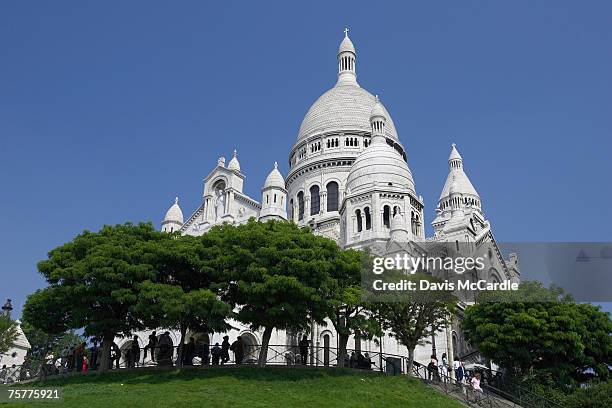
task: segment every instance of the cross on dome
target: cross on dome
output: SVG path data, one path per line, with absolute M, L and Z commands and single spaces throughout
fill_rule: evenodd
M 348 37 L 348 32 L 351 30 L 347 27 L 346 26 L 344 30 L 345 36 L 346 37 Z
M 175 198 L 175 204 L 178 204 L 179 200 L 179 198 L 177 195 Z

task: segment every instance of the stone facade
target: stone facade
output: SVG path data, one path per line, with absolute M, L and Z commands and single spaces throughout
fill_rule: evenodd
M 457 251 L 472 252 L 488 247 L 486 277 L 500 281 L 507 278 L 518 282 L 519 274 L 516 259 L 506 262 L 497 248 L 490 226 L 483 213 L 481 199 L 464 171 L 463 160 L 453 143 L 449 160 L 449 174 L 435 210 L 436 216 L 432 223 L 435 233 L 433 237 L 425 237 L 424 221 L 424 201 L 417 192 L 405 151 L 391 117 L 381 101 L 358 84 L 356 70 L 356 50 L 346 34 L 338 51 L 338 76 L 336 84 L 315 101 L 306 114 L 288 158 L 289 170 L 285 179 L 279 172 L 276 164 L 263 185 L 261 203 L 243 193 L 244 175 L 241 171 L 236 152 L 227 166 L 223 157 L 219 158 L 217 165 L 205 179 L 202 203 L 185 222 L 177 199 L 166 215 L 162 225 L 164 231 L 180 230 L 183 234 L 200 235 L 215 225 L 223 223 L 242 223 L 252 217 L 265 221 L 271 219 L 291 220 L 301 226 L 309 226 L 314 233 L 329 237 L 345 248 L 369 248 L 378 255 L 422 252 L 422 245 L 434 243 L 446 244 L 455 242 Z M 467 348 L 455 324 L 434 338 L 439 353 L 447 350 L 447 339 L 452 339 L 454 352 L 463 353 Z M 326 327 L 313 326 L 309 335 L 315 345 L 336 347 L 337 337 L 329 323 Z M 381 339 L 383 352 L 407 356 L 405 348 L 388 336 Z M 274 333 L 270 344 L 293 344 L 297 336 L 278 331 Z M 379 346 L 370 341 L 350 339 L 349 348 L 379 351 Z M 240 329 L 229 335 L 245 334 L 251 342 L 259 343 L 260 334 L 251 332 L 237 322 L 232 323 Z M 418 362 L 428 362 L 432 346 L 418 348 L 415 358 Z M 221 341 L 221 334 L 208 341 Z

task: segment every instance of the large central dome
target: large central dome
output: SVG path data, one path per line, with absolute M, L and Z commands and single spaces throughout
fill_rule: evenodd
M 329 131 L 359 131 L 370 132 L 369 116 L 376 102 L 375 97 L 356 83 L 338 81 L 336 85 L 318 98 L 308 111 L 301 124 L 296 144 L 300 142 L 311 135 Z M 386 130 L 386 136 L 394 140 L 398 140 L 397 133 L 393 122 L 387 110 L 383 107 L 385 114 L 388 119 Z

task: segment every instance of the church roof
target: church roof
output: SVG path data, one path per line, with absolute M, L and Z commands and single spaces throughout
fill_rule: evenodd
M 182 224 L 184 219 L 182 211 L 179 205 L 178 204 L 178 197 L 175 198 L 175 202 L 168 210 L 164 218 L 164 222 L 172 221 L 175 222 Z
M 270 172 L 265 181 L 263 188 L 276 187 L 284 189 L 285 187 L 285 181 L 282 175 L 278 169 L 278 163 L 275 161 L 273 170 Z
M 406 162 L 400 154 L 391 146 L 387 143 L 380 129 L 379 133 L 375 133 L 372 139 L 372 143 L 356 157 L 355 161 L 351 168 L 347 178 L 346 186 L 350 193 L 357 192 L 363 188 L 371 186 L 379 180 L 385 181 L 383 185 L 390 187 L 403 187 L 415 194 L 415 187 L 411 172 Z M 374 106 L 371 111 L 371 116 L 372 120 L 378 117 L 385 117 L 385 112 L 382 104 L 376 96 Z
M 466 174 L 463 169 L 463 165 L 462 158 L 457 149 L 455 144 L 453 142 L 449 159 L 449 165 L 450 169 L 439 199 L 441 201 L 450 196 L 451 193 L 457 193 L 465 195 L 470 195 L 479 197 L 479 195 Z
M 300 127 L 296 144 L 313 134 L 326 131 L 360 131 L 367 132 L 371 131 L 369 118 L 376 101 L 375 96 L 358 85 L 349 83 L 340 83 L 324 93 L 315 101 L 306 114 Z M 381 104 L 382 109 L 387 119 L 386 132 L 387 137 L 397 141 L 398 137 L 395 126 L 386 108 Z
M 238 151 L 234 150 L 232 159 L 230 161 L 228 164 L 227 168 L 231 170 L 235 170 L 239 172 L 240 172 L 241 168 L 240 169 L 240 164 L 237 158 L 237 152 Z
M 370 132 L 371 128 L 369 120 L 372 109 L 375 105 L 376 99 L 371 93 L 359 86 L 356 80 L 355 64 L 348 66 L 340 63 L 343 57 L 339 55 L 339 76 L 336 85 L 324 93 L 311 105 L 302 122 L 298 133 L 296 145 L 312 135 L 323 132 L 343 131 L 350 132 Z M 381 104 L 382 111 L 387 119 L 386 137 L 399 142 L 395 126 L 386 108 Z M 356 53 L 352 42 L 348 36 L 348 29 L 345 29 L 345 36 L 340 45 L 339 54 L 346 51 Z
M 339 53 L 346 52 L 350 52 L 355 53 L 355 48 L 353 44 L 348 35 L 348 29 L 345 29 L 345 36 L 339 47 Z

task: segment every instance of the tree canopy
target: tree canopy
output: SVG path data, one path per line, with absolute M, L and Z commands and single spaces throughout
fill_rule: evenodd
M 491 359 L 520 378 L 544 377 L 555 380 L 560 385 L 573 383 L 581 379 L 586 369 L 593 369 L 604 381 L 608 376 L 608 366 L 612 361 L 612 322 L 608 314 L 601 311 L 599 307 L 587 304 L 576 304 L 558 288 L 546 289 L 538 282 L 524 282 L 515 293 L 495 293 L 484 296 L 475 304 L 467 308 L 462 326 L 470 343 L 482 352 L 484 356 Z
M 209 248 L 208 259 L 204 261 L 204 268 L 216 275 L 215 281 L 222 282 L 223 299 L 237 307 L 235 319 L 249 325 L 255 330 L 263 328 L 262 349 L 259 362 L 265 364 L 269 340 L 274 329 L 298 331 L 308 329 L 313 321 L 323 323 L 327 314 L 331 292 L 335 285 L 331 271 L 344 266 L 338 245 L 332 240 L 312 234 L 308 229 L 303 229 L 290 222 L 271 221 L 262 223 L 251 220 L 245 224 L 236 226 L 226 225 L 213 228 L 203 236 L 204 247 Z

